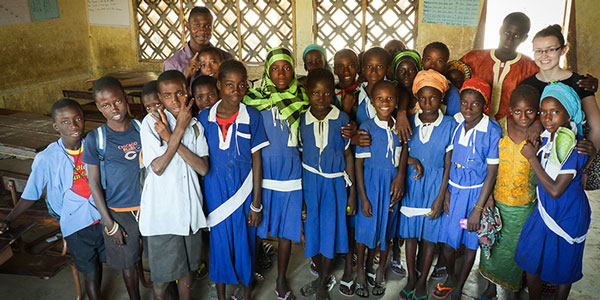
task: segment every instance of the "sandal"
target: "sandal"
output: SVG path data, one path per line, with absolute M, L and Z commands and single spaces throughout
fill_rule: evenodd
M 317 268 L 315 263 L 311 260 L 311 263 L 309 267 L 310 273 L 314 276 L 318 276 Z
M 362 298 L 367 298 L 369 297 L 369 293 L 367 288 L 365 284 L 355 283 L 356 287 L 354 292 L 355 294 L 356 295 Z
M 262 244 L 263 250 L 265 255 L 269 257 L 270 257 L 274 256 L 277 252 L 277 249 L 271 244 L 263 241 Z
M 402 277 L 404 277 L 408 274 L 400 261 L 392 260 L 391 263 L 392 264 L 391 268 L 392 272 Z
M 425 295 L 420 297 L 416 296 L 416 293 L 413 293 L 412 296 L 411 300 L 418 300 L 425 299 L 425 300 L 427 299 L 427 295 Z
M 439 283 L 436 285 L 436 289 L 432 292 L 432 295 L 437 299 L 444 299 L 448 297 L 452 292 L 454 288 L 452 287 L 447 287 L 443 286 L 443 283 Z
M 330 275 L 329 280 L 329 282 L 327 284 L 327 291 L 331 291 L 334 287 L 337 282 L 335 277 L 334 275 Z
M 255 272 L 255 276 L 254 276 L 256 281 L 263 281 L 265 279 L 263 275 L 261 273 Z
M 315 294 L 317 290 L 318 284 L 318 279 L 316 279 L 306 284 L 301 288 L 300 292 L 302 296 L 307 297 L 308 297 Z
M 445 276 L 446 278 L 447 274 L 446 267 L 444 266 L 442 267 L 435 267 L 430 277 L 430 279 L 437 280 L 442 280 Z
M 290 290 L 285 293 L 284 297 L 281 297 L 277 291 L 275 291 L 275 292 L 277 296 L 277 300 L 295 300 L 295 298 L 292 294 L 292 291 Z
M 234 294 L 231 297 L 232 300 L 245 300 L 245 297 L 241 297 L 242 298 L 237 297 L 239 296 L 238 294 L 242 289 L 238 287 L 234 290 Z M 243 292 L 242 291 L 242 296 L 243 296 Z
M 386 290 L 386 285 L 385 281 L 381 282 L 375 282 L 375 284 L 372 290 L 372 294 L 375 296 L 380 296 L 384 294 Z
M 340 284 L 339 289 L 340 294 L 344 295 L 345 296 L 350 297 L 354 295 L 354 290 L 355 288 L 354 281 L 350 281 L 346 282 L 347 281 L 340 280 Z M 345 288 L 345 291 L 342 289 Z
M 403 288 L 400 293 L 399 297 L 401 298 L 399 299 L 407 300 L 411 299 L 412 294 L 413 296 L 414 290 L 408 292 Z M 406 298 L 403 298 L 404 297 Z
M 376 273 L 372 273 L 366 272 L 367 277 L 367 281 L 369 285 L 369 286 L 374 287 L 376 282 Z

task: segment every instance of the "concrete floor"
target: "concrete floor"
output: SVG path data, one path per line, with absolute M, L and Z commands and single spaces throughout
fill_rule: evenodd
M 75 292 L 70 268 L 64 268 L 55 276 L 49 279 L 42 279 L 33 277 L 10 275 L 0 275 L 0 299 L 5 300 L 35 299 L 44 300 L 54 300 L 75 299 Z M 596 212 L 592 216 L 592 224 L 587 238 L 584 256 L 583 279 L 573 285 L 569 299 L 600 299 L 597 283 L 600 278 L 600 216 Z M 295 243 L 288 272 L 289 283 L 294 293 L 298 299 L 313 299 L 313 297 L 307 298 L 301 296 L 299 291 L 301 286 L 314 278 L 308 270 L 309 260 L 304 258 L 302 246 Z M 128 298 L 120 273 L 105 267 L 102 291 L 104 299 L 110 299 L 127 300 Z M 274 291 L 276 272 L 276 268 L 274 267 L 265 273 L 265 280 L 257 282 L 254 291 L 255 299 L 276 299 Z M 476 263 L 469 278 L 464 291 L 464 299 L 474 299 L 484 288 L 484 281 L 478 273 Z M 378 297 L 371 296 L 371 298 L 386 299 L 398 299 L 398 293 L 405 283 L 406 279 L 393 274 L 388 267 L 387 278 L 387 290 L 385 295 Z M 194 281 L 193 291 L 194 299 L 216 299 L 216 290 L 210 283 L 208 279 Z M 588 194 L 593 212 L 600 211 L 600 191 L 595 191 Z M 332 299 L 349 299 L 339 294 L 337 284 L 330 293 Z M 151 289 L 141 288 L 142 299 L 152 299 Z M 342 274 L 342 261 L 337 266 L 334 275 L 339 279 Z M 233 293 L 235 286 L 227 286 L 228 295 Z M 528 299 L 527 295 L 524 291 L 521 295 L 521 299 Z M 435 282 L 430 281 L 430 287 L 434 286 Z

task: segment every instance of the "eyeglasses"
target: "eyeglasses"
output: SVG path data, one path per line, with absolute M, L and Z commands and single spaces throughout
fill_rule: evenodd
M 539 56 L 544 55 L 542 54 L 553 55 L 559 50 L 563 48 L 562 47 L 561 45 L 560 47 L 544 49 L 545 50 L 539 49 L 534 49 L 534 55 Z

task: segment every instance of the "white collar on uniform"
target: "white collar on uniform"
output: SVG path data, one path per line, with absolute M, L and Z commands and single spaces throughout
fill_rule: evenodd
M 421 121 L 419 117 L 423 110 L 419 110 L 415 115 L 415 127 L 419 129 L 419 138 L 422 144 L 429 142 L 432 133 L 434 128 L 440 125 L 442 121 L 444 116 L 441 110 L 439 108 L 438 111 L 438 116 L 437 118 L 434 122 L 430 123 L 425 123 Z
M 489 117 L 485 114 L 483 114 L 483 116 L 479 123 L 468 131 L 469 132 L 465 132 L 465 128 L 463 124 L 459 137 L 459 144 L 463 145 L 464 146 L 469 146 L 469 140 L 471 136 L 475 131 L 486 132 L 488 131 L 488 126 L 490 121 Z M 474 145 L 475 141 L 473 141 Z
M 373 119 L 376 125 L 386 131 L 387 138 L 386 157 L 388 159 L 390 152 L 392 155 L 392 161 L 395 167 L 398 165 L 399 157 L 399 152 L 394 146 L 394 142 L 395 137 L 393 136 L 393 132 L 396 122 L 394 118 L 392 117 L 393 124 L 390 128 L 389 122 L 380 120 L 377 114 Z M 398 155 L 395 154 L 398 153 Z
M 318 120 L 312 113 L 309 108 L 305 114 L 305 121 L 307 126 L 314 123 L 313 128 L 313 132 L 315 139 L 315 144 L 318 149 L 319 147 L 319 170 L 321 170 L 320 164 L 321 154 L 328 144 L 329 120 L 334 120 L 338 119 L 340 114 L 340 110 L 336 106 L 331 105 L 331 109 L 329 113 L 325 116 L 323 120 Z
M 237 135 L 248 135 L 243 133 L 239 133 L 237 124 L 250 124 L 250 120 L 248 112 L 245 104 L 241 103 L 239 105 L 239 111 L 234 123 L 237 125 L 235 129 L 236 133 L 236 145 L 237 143 Z M 232 136 L 233 129 L 231 126 L 227 132 L 227 136 L 223 140 L 223 133 L 220 127 L 218 128 L 219 142 L 219 147 L 221 150 L 225 150 L 229 149 Z M 220 100 L 216 103 L 210 109 L 208 119 L 209 122 L 217 122 L 216 117 L 217 109 L 220 104 L 223 100 Z M 250 139 L 249 135 L 247 138 Z

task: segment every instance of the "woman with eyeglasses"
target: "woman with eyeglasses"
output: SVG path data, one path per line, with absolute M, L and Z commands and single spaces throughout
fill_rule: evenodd
M 540 68 L 539 72 L 532 76 L 524 80 L 521 84 L 527 84 L 533 86 L 542 93 L 543 89 L 551 82 L 560 82 L 569 86 L 575 90 L 581 100 L 581 105 L 585 115 L 586 125 L 583 133 L 579 132 L 578 134 L 585 134 L 586 138 L 593 143 L 595 150 L 600 149 L 600 110 L 596 101 L 594 94 L 597 89 L 597 80 L 589 75 L 584 76 L 566 69 L 561 68 L 559 64 L 560 59 L 568 50 L 568 46 L 566 45 L 561 26 L 555 24 L 547 27 L 536 33 L 533 39 L 533 51 L 535 64 Z M 583 181 L 584 187 L 595 190 L 600 188 L 600 164 L 596 158 L 591 166 L 584 171 L 587 175 L 587 184 L 585 178 Z M 585 153 L 583 144 L 578 144 L 577 149 Z

